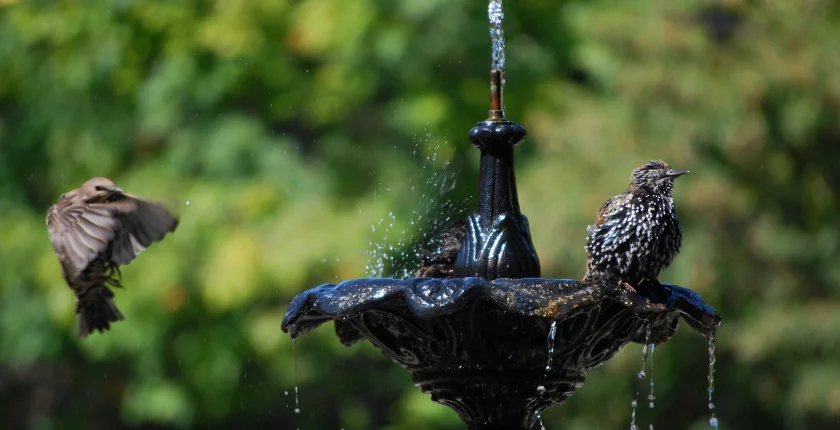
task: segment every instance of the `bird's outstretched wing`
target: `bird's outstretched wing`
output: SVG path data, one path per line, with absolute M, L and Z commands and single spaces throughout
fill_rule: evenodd
M 63 208 L 57 205 L 50 208 L 47 218 L 47 225 L 52 245 L 59 258 L 65 277 L 76 277 L 102 252 L 106 250 L 109 244 L 116 236 L 116 232 L 121 228 L 122 224 L 107 207 L 98 207 L 90 205 L 76 205 Z
M 130 195 L 124 195 L 124 198 L 104 203 L 89 205 L 93 206 L 108 206 L 113 208 L 116 218 L 120 221 L 122 228 L 118 231 L 112 245 L 111 260 L 120 265 L 126 265 L 154 242 L 159 241 L 167 234 L 175 230 L 179 222 L 166 208 L 159 204 L 143 200 Z
M 108 198 L 105 202 L 74 205 L 62 209 L 55 205 L 48 211 L 47 224 L 53 246 L 59 257 L 66 276 L 75 277 L 87 267 L 100 253 L 111 249 L 110 260 L 120 265 L 127 264 L 153 242 L 161 240 L 165 234 L 175 230 L 179 221 L 161 205 L 143 200 L 127 194 L 117 193 Z

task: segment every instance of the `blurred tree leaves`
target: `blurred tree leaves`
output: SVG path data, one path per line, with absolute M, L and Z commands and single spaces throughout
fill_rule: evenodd
M 461 1 L 307 0 L 159 1 L 97 0 L 86 2 L 0 1 L 0 358 L 0 411 L 17 428 L 277 427 L 282 428 L 461 428 L 453 411 L 432 403 L 410 383 L 410 376 L 366 344 L 347 349 L 337 343 L 329 324 L 298 341 L 296 367 L 291 340 L 278 330 L 284 309 L 294 295 L 314 285 L 362 276 L 366 271 L 410 269 L 411 249 L 470 207 L 477 176 L 477 154 L 466 141 L 467 130 L 486 115 L 489 50 L 485 3 Z M 840 146 L 839 9 L 835 2 L 577 1 L 506 2 L 508 116 L 527 126 L 530 138 L 518 150 L 520 200 L 530 220 L 545 276 L 581 277 L 585 228 L 602 202 L 625 186 L 632 168 L 653 157 L 693 171 L 674 191 L 686 235 L 684 252 L 662 279 L 698 290 L 723 313 L 715 401 L 722 426 L 736 428 L 832 428 L 838 420 L 840 247 L 838 150 Z M 78 342 L 74 337 L 73 298 L 63 281 L 43 224 L 45 210 L 59 195 L 92 176 L 109 176 L 129 191 L 163 201 L 181 215 L 180 229 L 123 270 L 126 289 L 116 294 L 126 319 L 106 334 Z M 704 341 L 686 329 L 656 353 L 657 409 L 639 411 L 640 422 L 663 428 L 703 428 L 708 416 L 705 397 L 706 357 Z M 589 376 L 586 386 L 567 403 L 542 415 L 547 428 L 613 428 L 627 425 L 641 353 L 634 345 Z M 294 384 L 300 385 L 301 414 L 295 414 Z

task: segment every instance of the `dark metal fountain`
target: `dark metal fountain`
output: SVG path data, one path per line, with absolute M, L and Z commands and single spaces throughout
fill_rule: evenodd
M 596 283 L 586 284 L 570 279 L 540 279 L 540 264 L 532 242 L 527 218 L 520 212 L 514 173 L 514 148 L 527 134 L 521 125 L 505 119 L 502 98 L 503 71 L 491 70 L 491 108 L 488 120 L 480 122 L 470 131 L 470 141 L 481 151 L 480 180 L 476 210 L 467 220 L 466 237 L 455 262 L 452 278 L 358 279 L 320 286 L 296 296 L 284 318 L 282 329 L 295 338 L 332 319 L 340 341 L 348 346 L 366 339 L 392 360 L 412 372 L 414 382 L 436 402 L 453 408 L 470 429 L 530 429 L 543 409 L 563 402 L 582 386 L 588 372 L 609 359 L 629 342 L 664 344 L 676 331 L 681 318 L 703 335 L 712 336 L 721 319 L 696 293 L 676 285 L 664 285 L 664 297 L 644 297 L 617 285 Z M 547 347 L 548 332 L 555 332 L 553 349 Z

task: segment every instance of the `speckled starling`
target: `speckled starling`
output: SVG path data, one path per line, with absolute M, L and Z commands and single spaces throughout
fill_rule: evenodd
M 152 243 L 160 240 L 168 233 L 174 231 L 179 221 L 161 205 L 143 200 L 125 192 L 108 179 L 99 177 L 90 179 L 80 187 L 62 195 L 57 203 L 49 208 L 46 220 L 51 242 L 60 262 L 65 280 L 77 297 L 77 336 L 83 338 L 96 329 L 101 332 L 110 328 L 110 323 L 122 320 L 123 316 L 113 302 L 113 293 L 109 287 L 121 287 L 119 266 L 127 264 Z
M 451 278 L 453 272 L 455 261 L 465 238 L 467 224 L 462 221 L 455 221 L 448 229 L 436 242 L 437 243 L 436 250 L 423 249 L 420 254 L 421 260 L 421 267 L 415 272 L 414 276 L 418 278 Z
M 618 282 L 635 291 L 640 286 L 646 287 L 657 286 L 659 273 L 671 263 L 681 248 L 682 235 L 672 197 L 674 179 L 689 172 L 678 170 L 672 170 L 664 161 L 652 160 L 633 171 L 630 185 L 626 191 L 608 200 L 600 209 L 596 223 L 587 228 L 589 234 L 587 246 L 587 269 L 584 282 L 599 279 Z

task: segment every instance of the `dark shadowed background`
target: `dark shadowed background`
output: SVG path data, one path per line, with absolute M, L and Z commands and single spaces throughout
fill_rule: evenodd
M 336 340 L 331 323 L 296 341 L 301 414 L 295 414 L 293 345 L 279 325 L 291 297 L 307 288 L 384 269 L 385 276 L 415 260 L 399 252 L 420 245 L 424 231 L 469 211 L 477 181 L 478 153 L 466 140 L 468 129 L 487 116 L 490 49 L 485 2 L 460 0 L 286 0 L 48 1 L 0 0 L 0 415 L 4 428 L 49 429 L 460 429 L 455 412 L 434 403 L 411 384 L 410 375 L 367 344 L 346 348 Z M 586 229 L 605 199 L 625 189 L 632 169 L 652 157 L 693 172 L 676 183 L 675 196 L 685 235 L 683 252 L 661 279 L 699 291 L 721 314 L 715 399 L 722 429 L 840 429 L 840 107 L 840 4 L 830 1 L 644 1 L 534 0 L 506 2 L 507 115 L 527 128 L 530 138 L 516 151 L 520 197 L 546 277 L 582 277 Z M 65 285 L 44 224 L 45 211 L 63 192 L 101 174 L 131 192 L 164 202 L 182 216 L 179 229 L 122 270 L 126 289 L 116 294 L 125 319 L 104 335 L 76 340 L 73 295 Z M 655 409 L 639 407 L 637 423 L 662 429 L 708 428 L 705 339 L 685 327 L 654 355 Z M 631 344 L 604 366 L 593 371 L 576 397 L 542 415 L 548 429 L 628 429 L 631 402 L 636 391 L 642 348 Z

